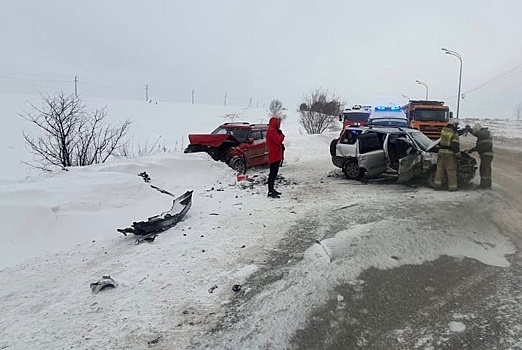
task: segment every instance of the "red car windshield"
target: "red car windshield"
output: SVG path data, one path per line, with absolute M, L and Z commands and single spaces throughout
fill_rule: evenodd
M 214 134 L 226 134 L 231 135 L 239 141 L 242 142 L 246 140 L 249 132 L 249 129 L 243 128 L 230 128 L 220 127 L 218 128 L 211 133 Z
M 370 115 L 370 113 L 366 112 L 351 112 L 349 113 L 343 113 L 343 120 L 345 121 L 358 122 L 362 122 L 366 123 L 367 122 Z

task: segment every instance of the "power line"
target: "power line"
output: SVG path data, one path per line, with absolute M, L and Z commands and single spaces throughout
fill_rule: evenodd
M 499 83 L 516 75 L 522 72 L 522 63 L 519 63 L 507 71 L 497 76 L 492 78 L 481 84 L 480 84 L 473 88 L 466 91 L 462 92 L 462 96 L 476 91 L 488 86 L 493 85 Z M 450 99 L 457 97 L 458 96 L 453 96 L 445 99 L 445 100 Z
M 6 76 L 0 75 L 0 79 L 5 79 L 21 81 L 41 82 L 60 83 L 70 83 L 70 81 L 60 80 L 39 79 L 31 78 L 23 78 Z
M 119 90 L 136 91 L 143 91 L 143 85 L 135 85 L 121 86 L 100 84 L 94 81 L 84 80 L 79 76 L 75 75 L 71 80 L 45 79 L 5 75 L 0 75 L 0 79 L 18 81 L 22 81 L 34 83 L 54 83 L 72 85 L 76 95 L 80 93 L 80 87 L 83 86 L 83 90 L 87 87 L 91 88 L 91 93 L 93 87 L 108 89 L 115 91 Z M 227 91 L 225 95 L 211 91 L 198 91 L 198 94 L 200 103 L 204 103 L 210 99 L 216 101 L 221 100 L 220 104 L 228 105 L 230 102 L 230 95 Z M 154 91 L 169 95 L 171 98 L 163 98 L 162 101 L 170 101 L 174 102 L 179 101 L 185 101 L 184 93 L 176 89 L 170 89 L 167 87 L 161 87 L 159 88 L 154 88 Z M 249 100 L 249 107 L 254 107 L 254 102 L 257 107 L 263 103 L 257 99 L 250 97 Z M 192 89 L 191 92 L 190 101 L 192 104 L 196 104 L 196 89 Z M 147 84 L 145 94 L 147 99 L 149 97 L 151 85 Z M 235 95 L 235 100 L 242 99 L 241 97 Z M 27 74 L 25 73 L 16 73 L 19 74 Z
M 477 86 L 476 87 L 465 92 L 463 93 L 469 93 L 480 89 L 489 85 L 495 84 L 500 82 L 513 76 L 521 72 L 522 72 L 522 63 L 521 63 L 516 66 L 508 71 Z
M 137 86 L 129 87 L 131 86 L 126 87 L 120 86 L 111 86 L 94 83 L 87 81 L 82 80 L 82 84 L 85 84 L 96 87 L 111 89 L 120 90 L 141 90 L 144 88 L 141 86 Z

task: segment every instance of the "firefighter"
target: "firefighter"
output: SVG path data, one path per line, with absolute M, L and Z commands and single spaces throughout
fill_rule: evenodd
M 269 125 L 266 136 L 266 143 L 268 151 L 268 161 L 270 166 L 270 170 L 268 180 L 268 197 L 275 198 L 280 198 L 281 193 L 274 188 L 275 180 L 276 179 L 283 156 L 282 146 L 285 136 L 280 128 L 280 118 L 272 117 L 269 121 Z
M 473 128 L 466 126 L 469 132 L 477 138 L 475 147 L 468 150 L 467 153 L 478 152 L 480 159 L 480 165 L 479 169 L 480 175 L 480 183 L 479 188 L 486 189 L 490 189 L 492 185 L 491 174 L 491 165 L 493 158 L 493 150 L 492 139 L 490 131 L 486 128 L 482 127 L 481 123 L 475 123 Z
M 457 184 L 457 159 L 460 155 L 460 145 L 457 124 L 458 126 L 458 121 L 454 119 L 450 119 L 447 125 L 441 130 L 440 141 L 440 149 L 438 153 L 436 175 L 435 173 L 434 184 L 437 189 L 440 189 L 445 178 L 447 179 L 448 189 L 450 191 L 455 191 L 458 189 Z

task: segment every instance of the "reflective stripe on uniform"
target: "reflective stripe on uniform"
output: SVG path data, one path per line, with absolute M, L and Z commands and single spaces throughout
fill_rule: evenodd
M 441 130 L 440 139 L 440 146 L 443 147 L 449 147 L 451 144 L 454 134 L 452 130 L 446 127 Z
M 441 132 L 441 137 L 451 138 L 453 136 L 453 132 L 450 131 L 446 129 L 442 129 Z
M 439 150 L 439 154 L 454 154 L 455 152 L 453 150 L 444 148 L 442 148 Z

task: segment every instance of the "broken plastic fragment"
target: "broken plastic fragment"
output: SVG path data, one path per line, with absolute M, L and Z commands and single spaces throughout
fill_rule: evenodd
M 109 276 L 102 276 L 102 278 L 98 281 L 90 284 L 91 291 L 94 293 L 97 293 L 103 290 L 112 288 L 116 288 L 118 284 L 117 283 L 114 279 Z

